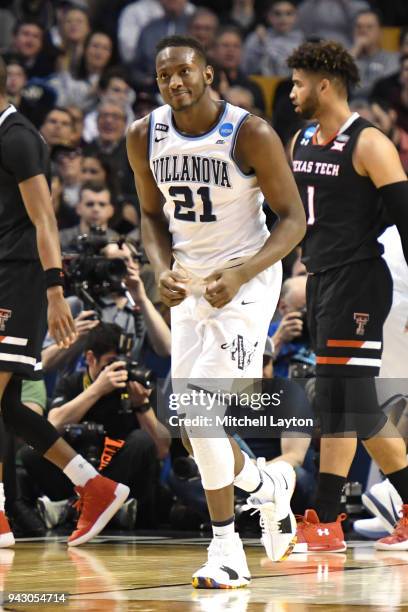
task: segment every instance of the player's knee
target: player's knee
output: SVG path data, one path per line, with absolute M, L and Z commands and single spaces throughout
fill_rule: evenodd
M 233 483 L 234 477 L 234 454 L 229 440 L 226 436 L 209 438 L 195 437 L 191 437 L 191 443 L 194 453 L 194 457 L 200 472 L 203 488 L 207 490 L 214 490 L 221 489 Z

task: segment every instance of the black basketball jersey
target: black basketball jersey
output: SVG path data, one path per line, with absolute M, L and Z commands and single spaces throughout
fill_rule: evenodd
M 318 125 L 310 125 L 301 131 L 295 143 L 293 153 L 293 172 L 305 209 L 307 221 L 307 231 L 303 243 L 303 260 L 309 272 L 317 272 L 366 259 L 379 257 L 384 250 L 377 239 L 385 227 L 383 206 L 377 189 L 370 178 L 359 175 L 354 168 L 352 158 L 358 138 L 362 130 L 373 125 L 354 113 L 330 142 L 316 145 L 315 134 Z
M 34 126 L 11 105 L 0 114 L 0 261 L 27 260 L 38 259 L 35 228 L 28 215 L 23 202 L 18 185 L 22 182 L 39 174 L 44 174 L 50 185 L 50 165 L 47 145 Z

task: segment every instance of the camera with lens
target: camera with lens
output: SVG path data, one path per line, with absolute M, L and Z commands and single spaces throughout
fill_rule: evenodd
M 137 382 L 147 389 L 153 389 L 154 385 L 154 375 L 152 370 L 146 367 L 137 361 L 133 360 L 128 356 L 132 349 L 133 343 L 133 334 L 123 333 L 120 336 L 118 348 L 118 357 L 113 359 L 109 362 L 110 364 L 119 361 L 125 362 L 124 368 L 128 374 L 128 382 L 132 381 Z M 132 407 L 129 395 L 127 389 L 120 391 L 120 407 L 117 414 L 129 414 L 139 410 Z
M 64 427 L 64 432 L 63 437 L 72 447 L 96 468 L 100 465 L 100 459 L 104 446 L 105 432 L 104 425 L 86 421 L 78 424 L 69 424 Z
M 78 254 L 70 255 L 64 255 L 64 267 L 69 288 L 77 295 L 82 298 L 87 297 L 88 293 L 96 297 L 115 291 L 123 289 L 123 283 L 127 273 L 126 263 L 120 258 L 108 258 L 100 254 L 102 250 L 109 243 L 106 230 L 96 226 L 91 226 L 89 233 L 80 235 L 77 240 L 77 246 Z

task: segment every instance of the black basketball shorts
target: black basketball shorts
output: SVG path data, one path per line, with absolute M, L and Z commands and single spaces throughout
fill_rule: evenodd
M 316 354 L 316 367 L 317 375 L 335 377 L 372 377 L 378 375 L 381 364 L 381 358 L 383 346 L 383 326 L 392 304 L 392 278 L 385 261 L 381 258 L 353 263 L 308 276 L 307 287 L 307 317 L 312 346 Z
M 0 371 L 12 372 L 24 378 L 35 380 L 42 378 L 41 350 L 47 326 L 47 301 L 44 274 L 39 261 L 2 261 L 0 265 Z

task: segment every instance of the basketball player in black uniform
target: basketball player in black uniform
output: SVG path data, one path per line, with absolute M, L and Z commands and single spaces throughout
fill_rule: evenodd
M 408 261 L 408 184 L 395 147 L 385 135 L 357 114 L 350 111 L 347 100 L 349 88 L 358 82 L 358 71 L 353 59 L 340 44 L 328 42 L 302 44 L 288 59 L 292 73 L 293 86 L 290 96 L 296 112 L 305 119 L 315 120 L 296 135 L 293 144 L 293 170 L 306 212 L 308 227 L 303 244 L 303 260 L 308 270 L 307 297 L 308 320 L 317 358 L 316 405 L 322 428 L 319 482 L 315 510 L 307 510 L 303 522 L 298 525 L 298 551 L 343 551 L 346 547 L 339 514 L 341 493 L 355 453 L 357 436 L 363 441 L 366 449 L 401 495 L 403 502 L 403 516 L 392 535 L 377 542 L 377 548 L 408 550 L 408 472 L 405 443 L 378 407 L 374 384 L 381 362 L 383 325 L 392 304 L 392 280 L 377 239 L 387 224 L 396 224 L 402 239 L 405 257 Z
M 82 509 L 77 528 L 68 540 L 70 545 L 80 545 L 99 533 L 128 496 L 129 488 L 103 477 L 65 442 L 50 423 L 21 403 L 21 378 L 35 379 L 41 377 L 41 345 L 46 329 L 48 301 L 48 325 L 50 332 L 61 347 L 68 347 L 75 338 L 75 329 L 69 308 L 64 299 L 62 286 L 63 276 L 57 226 L 50 198 L 48 149 L 45 142 L 29 121 L 6 101 L 6 66 L 0 57 L 0 346 L 0 393 L 2 418 L 7 429 L 20 436 L 63 471 L 76 486 L 82 502 Z M 0 457 L 0 548 L 14 545 L 14 538 L 4 513 L 4 491 L 2 481 L 2 466 Z M 124 385 L 128 373 L 121 369 L 119 376 Z

